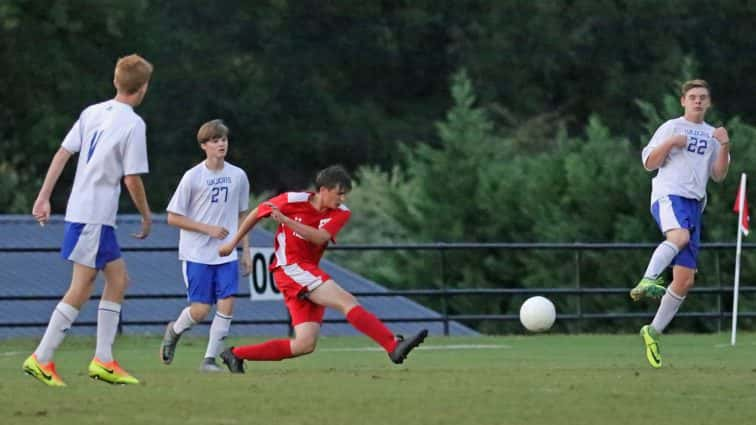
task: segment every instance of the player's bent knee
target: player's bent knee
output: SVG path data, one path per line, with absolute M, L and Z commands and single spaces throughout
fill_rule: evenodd
M 229 315 L 229 316 L 233 314 L 233 310 L 235 297 L 231 296 L 226 298 L 220 299 L 216 304 L 216 310 L 221 314 L 225 315 Z
M 689 237 L 678 237 L 676 238 L 671 238 L 670 241 L 671 242 L 680 250 L 682 250 L 686 248 L 689 242 Z
M 190 307 L 190 315 L 192 319 L 196 322 L 202 321 L 206 318 L 210 311 L 210 305 L 202 304 L 192 304 Z
M 293 344 L 293 354 L 298 356 L 299 355 L 304 355 L 309 354 L 315 351 L 317 344 L 317 339 L 311 338 L 304 338 L 300 339 L 295 339 Z
M 681 229 L 677 229 L 667 233 L 667 240 L 675 245 L 679 250 L 684 248 L 688 245 L 690 238 L 690 233 L 686 230 Z

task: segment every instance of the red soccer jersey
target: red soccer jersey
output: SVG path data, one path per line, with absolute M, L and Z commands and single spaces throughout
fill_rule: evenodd
M 272 203 L 285 215 L 292 219 L 314 228 L 326 230 L 331 236 L 331 240 L 335 243 L 335 236 L 347 222 L 351 213 L 344 204 L 335 209 L 316 210 L 309 200 L 315 194 L 308 192 L 287 192 L 265 201 Z M 319 246 L 307 240 L 283 224 L 279 224 L 275 234 L 275 258 L 270 267 L 271 270 L 284 265 L 300 263 L 318 264 L 328 243 Z M 270 215 L 272 209 L 263 202 L 258 207 L 257 217 L 262 218 Z

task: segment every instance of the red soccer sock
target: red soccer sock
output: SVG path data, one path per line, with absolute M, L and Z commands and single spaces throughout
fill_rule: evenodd
M 278 339 L 266 341 L 260 344 L 235 347 L 232 351 L 233 354 L 238 357 L 246 360 L 261 361 L 278 361 L 292 357 L 291 345 L 289 339 Z
M 375 341 L 380 345 L 388 352 L 393 351 L 396 346 L 396 341 L 392 332 L 374 315 L 365 309 L 361 305 L 357 305 L 347 312 L 346 318 L 352 326 Z

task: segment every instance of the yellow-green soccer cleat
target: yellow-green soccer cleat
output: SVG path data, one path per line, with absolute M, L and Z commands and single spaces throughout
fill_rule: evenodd
M 644 343 L 647 360 L 652 367 L 659 368 L 662 366 L 662 360 L 659 347 L 659 338 L 660 336 L 656 330 L 649 325 L 646 325 L 641 328 L 640 333 Z
M 121 368 L 117 361 L 114 360 L 106 363 L 101 361 L 95 357 L 90 363 L 88 369 L 88 374 L 90 378 L 103 381 L 112 384 L 139 384 L 140 381 Z
M 630 296 L 633 301 L 638 301 L 644 297 L 658 299 L 662 297 L 666 291 L 663 278 L 661 276 L 654 279 L 644 277 L 630 292 Z
M 43 365 L 39 363 L 35 354 L 31 354 L 24 362 L 22 366 L 24 372 L 35 378 L 46 385 L 56 387 L 65 387 L 66 385 L 56 372 L 54 362 L 48 362 L 47 364 Z

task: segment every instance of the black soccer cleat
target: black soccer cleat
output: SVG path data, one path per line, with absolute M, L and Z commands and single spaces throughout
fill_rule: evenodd
M 220 356 L 223 362 L 228 368 L 231 373 L 238 373 L 245 374 L 244 365 L 244 360 L 234 355 L 232 351 L 234 347 L 230 347 L 222 352 Z
M 174 357 L 176 346 L 178 342 L 181 335 L 176 333 L 173 328 L 174 321 L 170 321 L 166 327 L 160 349 L 160 353 L 161 361 L 167 365 L 171 363 Z
M 428 335 L 428 329 L 424 329 L 410 339 L 406 339 L 401 335 L 397 335 L 398 342 L 394 350 L 388 354 L 392 362 L 396 364 L 401 364 L 413 349 L 421 344 Z

